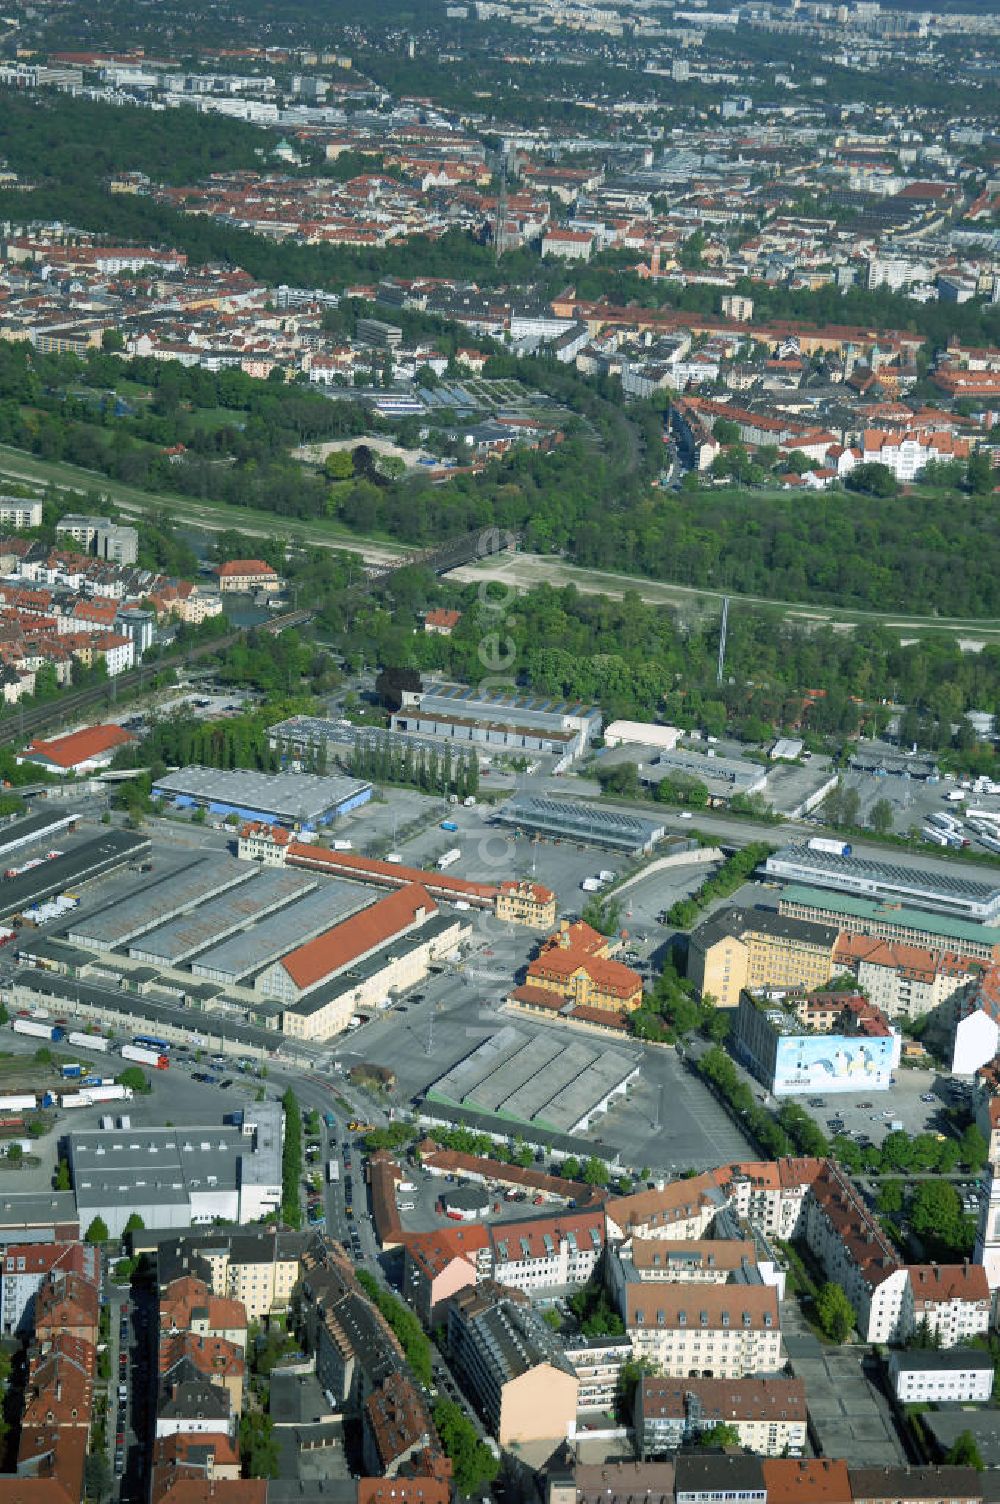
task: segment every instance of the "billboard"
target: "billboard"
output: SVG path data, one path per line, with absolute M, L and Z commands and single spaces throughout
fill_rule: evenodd
M 889 1088 L 894 1062 L 894 1041 L 892 1037 L 853 1037 L 831 1034 L 827 1035 L 791 1035 L 778 1038 L 772 1091 L 776 1096 L 805 1091 L 854 1093 Z

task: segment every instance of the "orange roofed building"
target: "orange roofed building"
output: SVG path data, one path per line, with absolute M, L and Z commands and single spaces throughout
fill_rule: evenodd
M 53 740 L 33 740 L 25 752 L 16 757 L 19 764 L 35 764 L 49 771 L 63 776 L 105 767 L 109 764 L 118 748 L 135 741 L 135 737 L 118 725 L 109 724 L 91 727 Z
M 280 590 L 281 580 L 276 570 L 265 562 L 258 559 L 240 559 L 225 562 L 218 567 L 219 588 L 221 593 L 245 593 L 256 590 L 271 592 Z
M 617 942 L 582 922 L 570 924 L 564 921 L 560 928 L 543 942 L 538 956 L 528 964 L 525 984 L 514 991 L 513 1000 L 530 1006 L 567 1011 L 580 1017 L 580 1009 L 598 1017 L 619 1018 L 634 1011 L 642 1002 L 642 979 L 635 971 L 610 958 Z

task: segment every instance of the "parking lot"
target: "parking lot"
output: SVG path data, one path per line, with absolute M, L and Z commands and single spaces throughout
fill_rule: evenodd
M 829 1136 L 843 1132 L 862 1144 L 867 1140 L 879 1145 L 897 1122 L 910 1137 L 925 1132 L 940 1132 L 944 1126 L 943 1109 L 954 1104 L 947 1080 L 933 1071 L 900 1068 L 895 1075 L 895 1084 L 887 1090 L 873 1092 L 862 1087 L 857 1093 L 840 1093 L 809 1097 L 799 1096 L 794 1098 L 817 1122 Z

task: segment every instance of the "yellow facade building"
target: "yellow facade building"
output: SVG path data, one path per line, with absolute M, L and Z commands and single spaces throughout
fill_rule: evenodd
M 834 972 L 834 954 L 839 932 L 835 927 L 785 916 L 772 910 L 731 907 L 714 915 L 692 933 L 689 943 L 687 974 L 701 997 L 711 996 L 719 1007 L 737 1008 L 742 989 L 795 988 L 807 991 L 826 986 Z

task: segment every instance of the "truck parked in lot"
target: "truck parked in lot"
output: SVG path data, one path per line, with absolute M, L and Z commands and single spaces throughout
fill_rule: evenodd
M 461 849 L 456 847 L 448 850 L 438 859 L 436 865 L 439 871 L 443 871 L 450 867 L 461 858 Z
M 64 1036 L 64 1029 L 58 1025 L 35 1019 L 17 1017 L 13 1022 L 12 1027 L 14 1032 L 55 1042 L 61 1040 Z
M 327 1182 L 332 1183 L 339 1181 L 340 1175 L 340 1171 L 339 1162 L 333 1158 L 327 1161 Z
M 72 1031 L 67 1036 L 67 1043 L 99 1052 L 106 1052 L 109 1048 L 109 1042 L 104 1036 L 97 1034 L 91 1034 L 80 1031 Z
M 167 1055 L 146 1047 L 129 1044 L 122 1047 L 121 1053 L 124 1060 L 152 1066 L 157 1069 L 163 1070 L 169 1068 L 169 1059 Z

